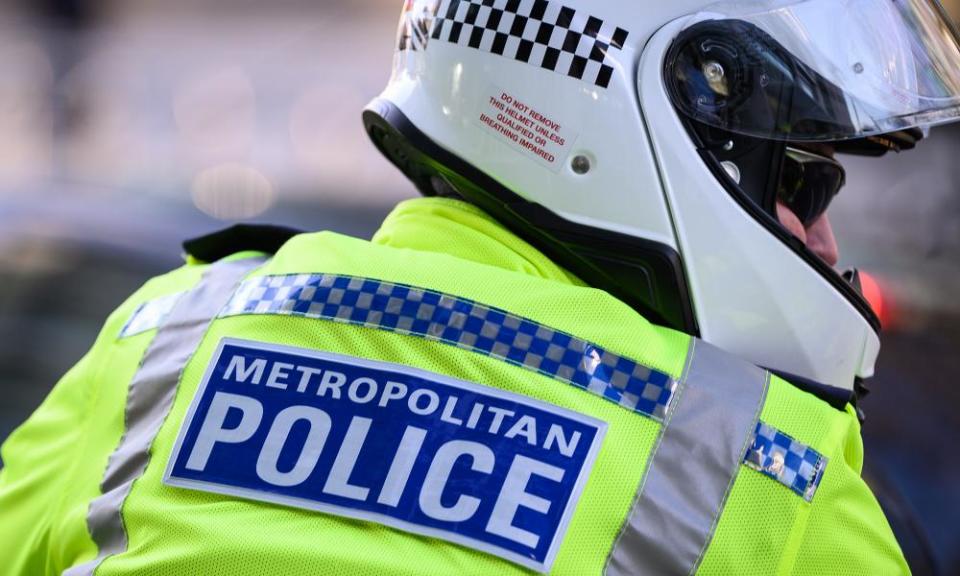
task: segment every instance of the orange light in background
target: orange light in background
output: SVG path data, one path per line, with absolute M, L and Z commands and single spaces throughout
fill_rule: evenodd
M 894 320 L 893 316 L 891 303 L 885 295 L 885 291 L 882 287 L 881 283 L 874 277 L 867 273 L 860 271 L 859 276 L 862 294 L 880 320 L 884 328 L 889 329 L 893 327 Z

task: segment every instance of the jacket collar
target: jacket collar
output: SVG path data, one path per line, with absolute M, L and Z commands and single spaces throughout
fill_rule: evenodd
M 435 197 L 413 199 L 402 202 L 389 214 L 371 241 L 376 244 L 402 249 L 448 254 L 462 259 L 573 285 L 585 286 L 583 282 L 556 264 L 535 248 L 509 231 L 493 218 L 474 205 L 456 199 Z

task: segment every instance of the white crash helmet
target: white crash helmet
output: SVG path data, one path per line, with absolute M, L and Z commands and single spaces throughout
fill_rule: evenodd
M 401 18 L 393 75 L 386 89 L 364 112 L 364 124 L 377 147 L 427 195 L 458 195 L 481 207 L 589 284 L 608 291 L 654 322 L 698 336 L 759 365 L 815 383 L 846 390 L 872 374 L 879 349 L 879 322 L 858 290 L 856 274 L 840 275 L 791 236 L 776 220 L 775 203 L 782 189 L 788 151 L 807 142 L 833 142 L 839 151 L 874 154 L 913 147 L 919 127 L 953 120 L 960 115 L 960 52 L 957 35 L 936 0 L 818 0 L 625 2 L 610 0 L 407 0 Z M 815 214 L 825 209 L 830 197 L 807 201 Z

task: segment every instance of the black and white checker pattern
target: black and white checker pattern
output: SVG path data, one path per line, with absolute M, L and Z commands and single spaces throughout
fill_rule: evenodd
M 601 88 L 608 88 L 613 76 L 615 62 L 610 52 L 622 50 L 629 34 L 626 30 L 596 17 L 555 2 L 544 0 L 443 0 L 432 27 L 431 38 L 507 57 L 591 83 Z
M 439 9 L 440 0 L 406 0 L 399 26 L 398 35 L 398 51 L 406 50 L 417 51 L 425 48 L 429 40 L 431 28 Z

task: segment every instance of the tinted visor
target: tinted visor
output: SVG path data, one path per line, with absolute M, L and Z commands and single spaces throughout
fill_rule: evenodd
M 717 128 L 757 138 L 792 141 L 838 141 L 873 136 L 957 119 L 960 114 L 960 40 L 936 0 L 770 0 L 721 2 L 690 18 L 674 44 L 665 69 L 674 105 L 692 119 Z

